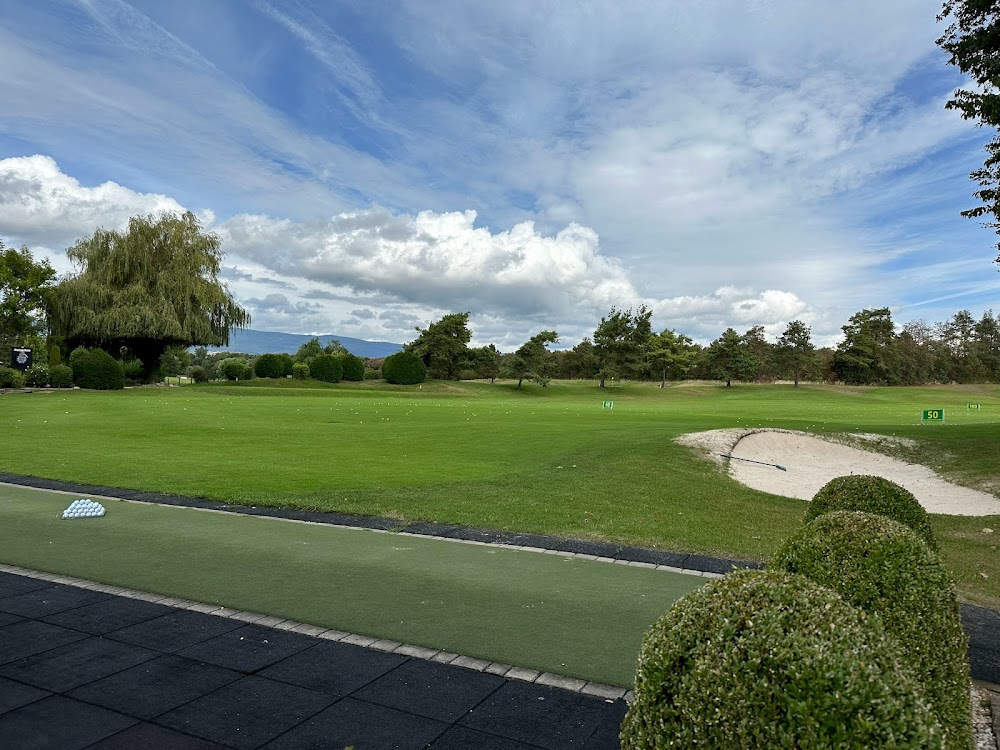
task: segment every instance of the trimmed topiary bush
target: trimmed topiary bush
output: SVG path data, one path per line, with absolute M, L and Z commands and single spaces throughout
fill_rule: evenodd
M 900 653 L 923 684 L 926 697 L 945 734 L 945 747 L 964 750 L 972 747 L 967 640 L 962 626 L 952 580 L 934 553 L 910 527 L 884 516 L 850 511 L 837 511 L 821 515 L 784 543 L 772 562 L 772 567 L 802 575 L 839 593 L 847 602 L 870 614 L 877 614 L 887 631 L 901 642 Z
M 805 521 L 809 522 L 827 512 L 838 510 L 859 511 L 887 516 L 911 528 L 936 551 L 937 547 L 929 522 L 927 513 L 912 494 L 904 488 L 882 477 L 863 475 L 849 475 L 835 478 L 822 487 L 814 497 L 807 511 Z
M 278 354 L 267 353 L 259 356 L 254 364 L 254 370 L 257 377 L 264 378 L 281 378 L 285 377 L 284 368 L 284 364 Z
M 45 387 L 49 385 L 50 371 L 48 366 L 43 364 L 35 364 L 24 373 L 25 377 L 25 384 L 32 387 Z
M 304 380 L 309 379 L 310 375 L 310 370 L 308 365 L 301 362 L 293 363 L 292 372 L 293 379 Z
M 313 358 L 309 363 L 309 368 L 311 377 L 317 380 L 334 383 L 339 382 L 342 378 L 344 372 L 338 357 L 324 354 Z
M 404 351 L 391 355 L 384 360 L 382 367 L 382 375 L 386 381 L 392 384 L 408 385 L 422 383 L 426 377 L 426 368 L 422 360 L 413 353 Z
M 73 386 L 73 370 L 67 365 L 58 364 L 50 368 L 49 379 L 51 387 L 56 388 L 67 388 Z
M 348 353 L 339 357 L 343 372 L 342 379 L 345 381 L 359 382 L 364 379 L 365 371 L 365 366 L 362 359 L 352 354 Z
M 125 374 L 121 363 L 102 349 L 94 348 L 93 349 L 75 350 L 70 358 L 73 374 L 74 384 L 82 388 L 100 390 L 116 390 L 123 389 L 125 385 Z
M 928 710 L 918 681 L 898 655 L 898 643 L 885 632 L 877 617 L 866 617 L 831 591 L 805 578 L 780 571 L 736 571 L 678 600 L 645 634 L 637 667 L 635 698 L 621 726 L 622 750 L 673 748 L 929 748 L 942 748 L 942 730 Z
M 195 365 L 191 367 L 189 371 L 191 379 L 196 383 L 203 383 L 208 381 L 208 373 L 204 367 Z

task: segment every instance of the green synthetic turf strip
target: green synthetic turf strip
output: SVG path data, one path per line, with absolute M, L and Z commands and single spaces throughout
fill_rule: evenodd
M 679 597 L 706 583 L 704 578 L 532 552 L 349 529 L 96 498 L 108 511 L 102 518 L 63 520 L 60 515 L 76 496 L 0 485 L 0 562 L 287 618 L 308 623 L 616 685 L 630 686 L 642 633 Z

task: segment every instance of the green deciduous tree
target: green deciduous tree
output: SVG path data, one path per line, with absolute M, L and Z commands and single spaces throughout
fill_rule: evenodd
M 949 63 L 955 65 L 979 85 L 976 90 L 958 89 L 945 106 L 960 111 L 963 118 L 977 121 L 978 125 L 1000 128 L 1000 55 L 996 54 L 1000 46 L 1000 0 L 945 0 L 938 21 L 947 19 L 951 22 L 936 43 L 949 55 Z M 972 172 L 970 176 L 981 188 L 973 194 L 982 205 L 962 212 L 963 216 L 975 218 L 992 217 L 986 224 L 1000 233 L 1000 134 L 985 146 L 987 156 L 982 168 Z M 995 261 L 1000 263 L 1000 254 Z
M 678 380 L 684 377 L 695 364 L 699 348 L 691 339 L 668 328 L 650 338 L 648 349 L 648 358 L 651 365 L 659 370 L 661 377 L 661 388 L 665 387 L 668 379 Z
M 594 334 L 594 350 L 598 360 L 600 369 L 600 388 L 605 387 L 605 378 L 634 378 L 642 371 L 645 360 L 646 348 L 652 334 L 650 321 L 652 312 L 643 305 L 633 313 L 632 309 L 620 310 L 613 307 L 607 316 L 602 318 Z
M 544 387 L 548 384 L 550 377 L 550 368 L 547 361 L 549 353 L 546 347 L 549 343 L 558 343 L 558 334 L 554 331 L 543 331 L 534 336 L 505 361 L 503 371 L 506 377 L 518 380 L 517 389 L 521 388 L 523 380 L 528 379 L 540 384 Z
M 6 248 L 0 241 L 0 346 L 5 357 L 9 347 L 21 344 L 24 337 L 40 332 L 43 326 L 46 307 L 56 273 L 45 259 L 35 261 L 30 250 L 26 246 L 20 249 Z M 39 350 L 35 355 L 36 361 L 42 362 L 45 358 Z
M 477 348 L 470 348 L 467 360 L 470 368 L 474 370 L 477 378 L 488 379 L 493 382 L 500 372 L 501 352 L 492 344 Z
M 133 217 L 125 231 L 99 229 L 66 252 L 79 270 L 56 287 L 50 312 L 51 327 L 71 348 L 80 345 L 98 346 L 118 356 L 125 349 L 142 361 L 146 377 L 152 376 L 161 355 L 169 346 L 228 345 L 231 329 L 248 327 L 251 316 L 235 302 L 218 277 L 223 255 L 217 235 L 203 232 L 195 215 L 188 213 Z
M 811 339 L 811 329 L 801 321 L 795 320 L 788 323 L 785 331 L 778 340 L 776 352 L 776 359 L 779 367 L 784 375 L 792 374 L 794 381 L 794 387 L 798 388 L 801 375 L 815 371 L 817 361 L 816 351 Z
M 467 360 L 469 352 L 468 343 L 471 339 L 471 333 L 468 327 L 469 312 L 447 314 L 442 319 L 430 324 L 427 329 L 416 329 L 420 334 L 418 338 L 404 347 L 405 351 L 411 352 L 421 358 L 427 368 L 429 378 L 455 379 Z

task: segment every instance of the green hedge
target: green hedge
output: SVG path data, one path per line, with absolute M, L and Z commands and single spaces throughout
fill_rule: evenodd
M 49 380 L 51 387 L 56 388 L 67 388 L 73 386 L 73 370 L 67 365 L 58 364 L 50 367 Z
M 622 750 L 648 750 L 663 748 L 882 748 L 942 748 L 942 730 L 929 712 L 919 684 L 908 665 L 899 658 L 897 642 L 885 632 L 877 618 L 867 618 L 833 592 L 805 578 L 780 571 L 739 571 L 723 577 L 680 599 L 645 635 L 638 662 L 634 701 L 622 723 Z
M 217 366 L 217 373 L 229 381 L 245 380 L 250 378 L 253 372 L 251 367 L 243 360 L 236 358 L 226 358 L 219 362 Z
M 297 362 L 293 364 L 292 373 L 293 378 L 300 380 L 305 380 L 310 378 L 310 368 L 305 362 Z
M 937 544 L 930 526 L 927 513 L 910 491 L 882 477 L 863 475 L 851 475 L 834 478 L 816 493 L 807 511 L 805 520 L 808 522 L 830 511 L 845 510 L 879 514 L 893 519 L 913 529 L 932 549 L 937 550 Z
M 125 387 L 125 376 L 122 363 L 100 348 L 78 348 L 71 353 L 70 360 L 75 385 L 81 388 L 99 390 L 119 390 Z
M 422 360 L 414 354 L 406 351 L 391 355 L 384 360 L 381 370 L 382 374 L 386 381 L 392 384 L 408 385 L 422 383 L 426 377 L 426 368 Z
M 352 354 L 348 353 L 340 356 L 340 362 L 342 366 L 343 374 L 342 378 L 344 381 L 359 382 L 364 379 L 365 371 L 365 366 L 362 359 Z
M 285 377 L 285 368 L 284 363 L 278 354 L 267 353 L 260 356 L 254 364 L 254 370 L 257 377 L 264 378 L 280 378 Z
M 50 370 L 48 366 L 44 364 L 35 364 L 24 373 L 25 377 L 25 384 L 32 387 L 45 387 L 49 385 L 50 379 Z
M 0 388 L 22 388 L 26 383 L 25 375 L 16 369 L 0 366 Z
M 206 369 L 202 366 L 195 365 L 191 367 L 189 372 L 192 380 L 196 383 L 202 383 L 207 382 L 209 378 Z
M 309 363 L 310 376 L 314 379 L 326 382 L 335 383 L 341 381 L 343 374 L 343 369 L 338 357 L 324 354 L 313 358 Z
M 966 750 L 971 747 L 969 672 L 966 656 L 967 644 L 951 579 L 935 554 L 911 528 L 882 515 L 837 510 L 815 519 L 785 543 L 771 562 L 774 568 L 801 574 L 839 593 L 846 601 L 867 613 L 878 615 L 887 631 L 898 639 L 902 647 L 900 653 L 924 685 L 925 694 L 944 731 L 947 748 Z

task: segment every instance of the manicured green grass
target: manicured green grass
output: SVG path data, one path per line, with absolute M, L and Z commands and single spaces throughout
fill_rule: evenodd
M 705 578 L 538 553 L 374 532 L 101 499 L 108 512 L 103 518 L 63 520 L 59 516 L 73 498 L 67 495 L 0 485 L 0 559 L 12 564 L 241 609 L 268 613 L 304 622 L 622 686 L 630 685 L 643 632 L 679 597 L 705 584 Z
M 117 393 L 62 392 L 8 397 L 0 405 L 12 428 L 4 434 L 0 470 L 105 485 L 154 490 L 240 502 L 334 510 L 583 537 L 765 560 L 802 521 L 805 502 L 749 490 L 672 440 L 681 433 L 725 427 L 768 426 L 823 432 L 874 432 L 918 438 L 914 457 L 964 484 L 996 489 L 1000 473 L 1000 391 L 997 387 L 913 388 L 841 388 L 774 386 L 685 386 L 663 389 L 640 383 L 602 392 L 592 382 L 554 383 L 544 389 L 530 384 L 519 392 L 510 383 L 434 383 L 402 388 L 375 382 L 329 385 L 289 380 L 131 390 Z M 932 518 L 945 559 L 966 599 L 1000 607 L 1000 569 L 996 547 L 1000 518 Z M 924 408 L 945 408 L 947 423 L 921 427 L 918 414 Z M 607 398 L 615 399 L 613 411 L 600 408 Z M 981 411 L 966 410 L 968 402 L 982 403 Z

